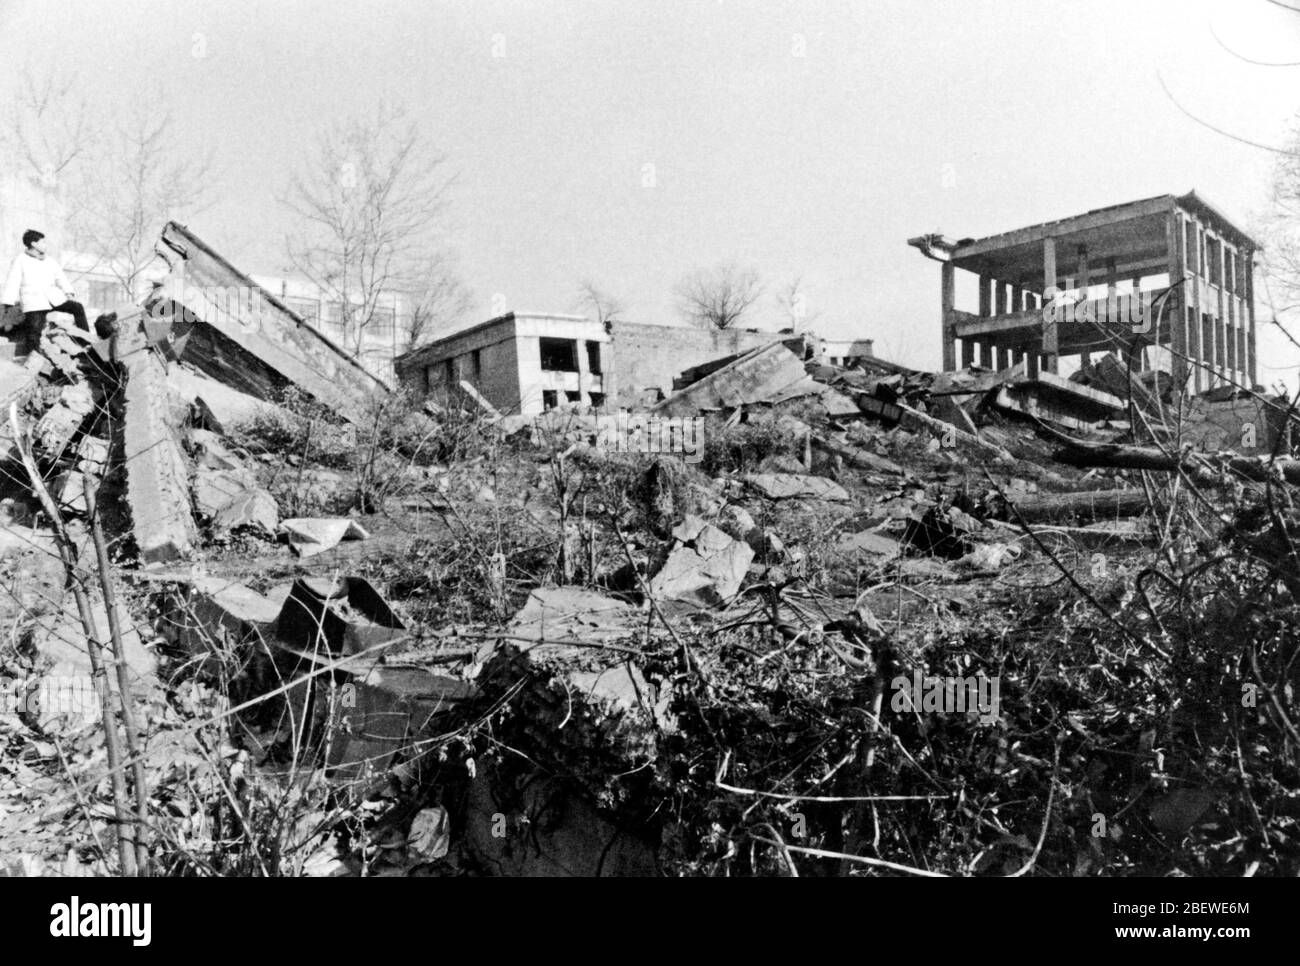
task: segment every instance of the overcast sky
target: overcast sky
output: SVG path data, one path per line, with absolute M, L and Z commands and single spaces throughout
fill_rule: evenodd
M 497 294 L 513 309 L 572 311 L 577 280 L 592 277 L 621 298 L 636 322 L 674 319 L 673 286 L 690 269 L 733 260 L 756 267 L 770 286 L 799 273 L 823 335 L 874 337 L 879 355 L 931 369 L 939 366 L 939 267 L 905 245 L 907 237 L 929 231 L 978 236 L 1150 195 L 1196 189 L 1248 228 L 1267 210 L 1274 158 L 1195 125 L 1165 97 L 1156 72 L 1189 110 L 1248 139 L 1281 145 L 1300 105 L 1300 68 L 1257 68 L 1234 58 L 1213 38 L 1257 60 L 1300 61 L 1300 17 L 1264 0 L 1075 0 L 896 0 L 800 3 L 682 0 L 639 2 L 331 2 L 0 0 L 0 84 L 11 84 L 24 63 L 58 63 L 74 71 L 87 98 L 105 108 L 148 95 L 174 114 L 179 144 L 217 151 L 216 204 L 189 222 L 249 272 L 281 272 L 286 216 L 275 202 L 303 148 L 331 118 L 370 111 L 381 98 L 405 104 L 457 173 L 447 231 L 483 319 Z M 1260 381 L 1272 382 L 1283 359 L 1262 335 Z M 755 321 L 777 326 L 776 301 L 768 297 Z M 1258 318 L 1271 315 L 1261 285 Z

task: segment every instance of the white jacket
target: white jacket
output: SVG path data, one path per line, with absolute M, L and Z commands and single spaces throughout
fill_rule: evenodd
M 15 260 L 4 286 L 0 304 L 7 305 L 21 304 L 22 312 L 47 311 L 72 297 L 72 288 L 58 263 L 50 257 L 37 258 L 24 251 Z

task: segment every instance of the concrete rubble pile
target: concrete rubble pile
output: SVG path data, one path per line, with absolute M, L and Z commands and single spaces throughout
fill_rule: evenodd
M 29 446 L 63 515 L 75 526 L 87 514 L 86 483 L 98 491 L 124 579 L 144 588 L 157 608 L 157 634 L 203 673 L 233 673 L 236 701 L 276 696 L 239 717 L 248 745 L 271 759 L 286 741 L 303 742 L 330 779 L 371 787 L 414 765 L 439 738 L 490 719 L 494 742 L 516 753 L 463 764 L 461 795 L 419 814 L 429 856 L 461 847 L 483 871 L 499 874 L 656 874 L 666 816 L 650 814 L 657 759 L 674 728 L 672 674 L 644 659 L 652 643 L 671 646 L 669 620 L 707 623 L 737 614 L 748 595 L 788 584 L 810 539 L 826 539 L 863 571 L 930 588 L 959 611 L 973 581 L 990 580 L 1026 554 L 1025 527 L 1041 525 L 1082 545 L 1143 544 L 1146 493 L 1115 470 L 1181 459 L 1196 472 L 1226 467 L 1242 472 L 1290 446 L 1285 403 L 1264 395 L 1220 391 L 1196 397 L 1178 425 L 1174 385 L 1156 372 L 1135 373 L 1104 355 L 1070 378 L 1018 367 L 926 373 L 867 355 L 848 368 L 817 363 L 799 338 L 773 343 L 684 372 L 674 393 L 646 410 L 646 415 L 707 417 L 720 428 L 765 427 L 796 453 L 703 482 L 702 508 L 673 513 L 658 537 L 638 536 L 638 562 L 620 587 L 612 575 L 587 573 L 586 586 L 534 587 L 510 621 L 461 638 L 402 620 L 379 586 L 341 570 L 332 550 L 371 535 L 357 519 L 291 516 L 269 492 L 259 461 L 230 441 L 224 425 L 294 386 L 347 421 L 357 422 L 367 395 L 387 388 L 185 228 L 169 224 L 162 240 L 173 270 L 143 307 L 100 320 L 94 335 L 52 323 L 37 352 L 22 361 L 0 357 L 0 399 L 6 422 L 0 441 L 9 467 L 7 497 L 35 541 L 41 528 L 32 496 L 11 481 L 25 479 L 20 450 Z M 489 416 L 502 437 L 532 429 L 532 442 L 602 458 L 595 414 L 548 413 L 546 431 L 511 416 Z M 277 576 L 240 580 L 193 567 L 222 542 L 244 537 L 277 547 Z M 824 534 L 780 532 L 767 518 L 802 508 L 835 514 L 836 526 Z M 48 614 L 45 639 L 51 661 L 80 662 L 67 613 Z M 846 599 L 870 602 L 847 575 L 818 632 L 852 618 Z M 773 596 L 769 615 L 777 632 L 795 636 L 798 616 Z M 157 662 L 137 637 L 131 647 L 138 677 L 155 680 Z M 963 480 L 976 464 L 1005 481 L 971 489 Z M 210 294 L 233 286 L 251 294 L 235 306 Z M 1177 436 L 1186 450 L 1171 457 L 1162 447 Z M 1239 438 L 1243 419 L 1259 424 L 1249 440 Z

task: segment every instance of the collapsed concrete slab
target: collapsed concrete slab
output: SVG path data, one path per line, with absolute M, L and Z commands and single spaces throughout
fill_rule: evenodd
M 143 563 L 169 562 L 190 557 L 198 539 L 189 490 L 188 467 L 170 416 L 166 364 L 156 349 L 150 347 L 142 312 L 121 321 L 113 349 L 114 358 L 124 372 L 122 444 L 126 489 L 126 501 L 139 557 Z
M 812 379 L 805 370 L 803 359 L 803 339 L 796 339 L 785 342 L 777 342 L 748 352 L 719 369 L 712 372 L 653 407 L 651 411 L 668 415 L 679 415 L 733 408 L 757 402 L 777 402 L 822 392 L 824 387 Z
M 735 597 L 754 557 L 754 549 L 745 542 L 733 538 L 718 528 L 694 516 L 688 516 L 673 532 L 675 545 L 664 564 L 650 582 L 650 592 L 657 598 L 698 607 L 723 606 Z
M 172 268 L 148 302 L 149 315 L 156 320 L 174 319 L 178 358 L 222 383 L 262 400 L 274 401 L 287 386 L 295 386 L 350 421 L 361 419 L 369 395 L 388 392 L 388 385 L 365 370 L 360 362 L 244 274 L 184 226 L 171 222 L 164 228 L 161 244 Z
M 1042 419 L 1048 419 L 1070 428 L 1088 429 L 1103 420 L 1126 418 L 1127 407 L 1124 401 L 1109 393 L 1073 382 L 1051 372 L 1043 371 L 1034 378 L 1017 378 L 999 389 L 996 402 L 1000 407 Z
M 841 486 L 832 480 L 823 477 L 800 474 L 782 473 L 750 474 L 744 477 L 744 482 L 764 497 L 775 500 L 800 498 L 839 501 L 849 500 L 849 493 Z

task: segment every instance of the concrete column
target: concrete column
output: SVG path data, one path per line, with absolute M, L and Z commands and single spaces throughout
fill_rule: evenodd
M 1171 373 L 1175 386 L 1181 388 L 1187 379 L 1188 365 L 1185 356 L 1188 350 L 1187 325 L 1191 299 L 1190 280 L 1183 281 L 1187 273 L 1184 219 L 1180 211 L 1176 210 L 1168 215 L 1166 224 L 1168 271 L 1170 287 L 1177 286 L 1175 294 L 1170 299 L 1176 299 L 1177 311 L 1171 309 L 1166 312 L 1170 327 Z
M 1043 256 L 1044 260 L 1044 304 L 1046 305 L 1055 293 L 1057 282 L 1056 247 L 1054 238 L 1049 237 L 1044 240 Z M 1044 321 L 1043 331 L 1042 350 L 1046 370 L 1053 373 L 1057 372 L 1059 357 L 1059 321 L 1049 324 Z
M 955 341 L 952 331 L 952 314 L 955 302 L 955 267 L 949 262 L 942 262 L 941 269 L 942 310 L 941 315 L 941 339 L 943 371 L 952 371 L 956 369 L 956 350 Z

